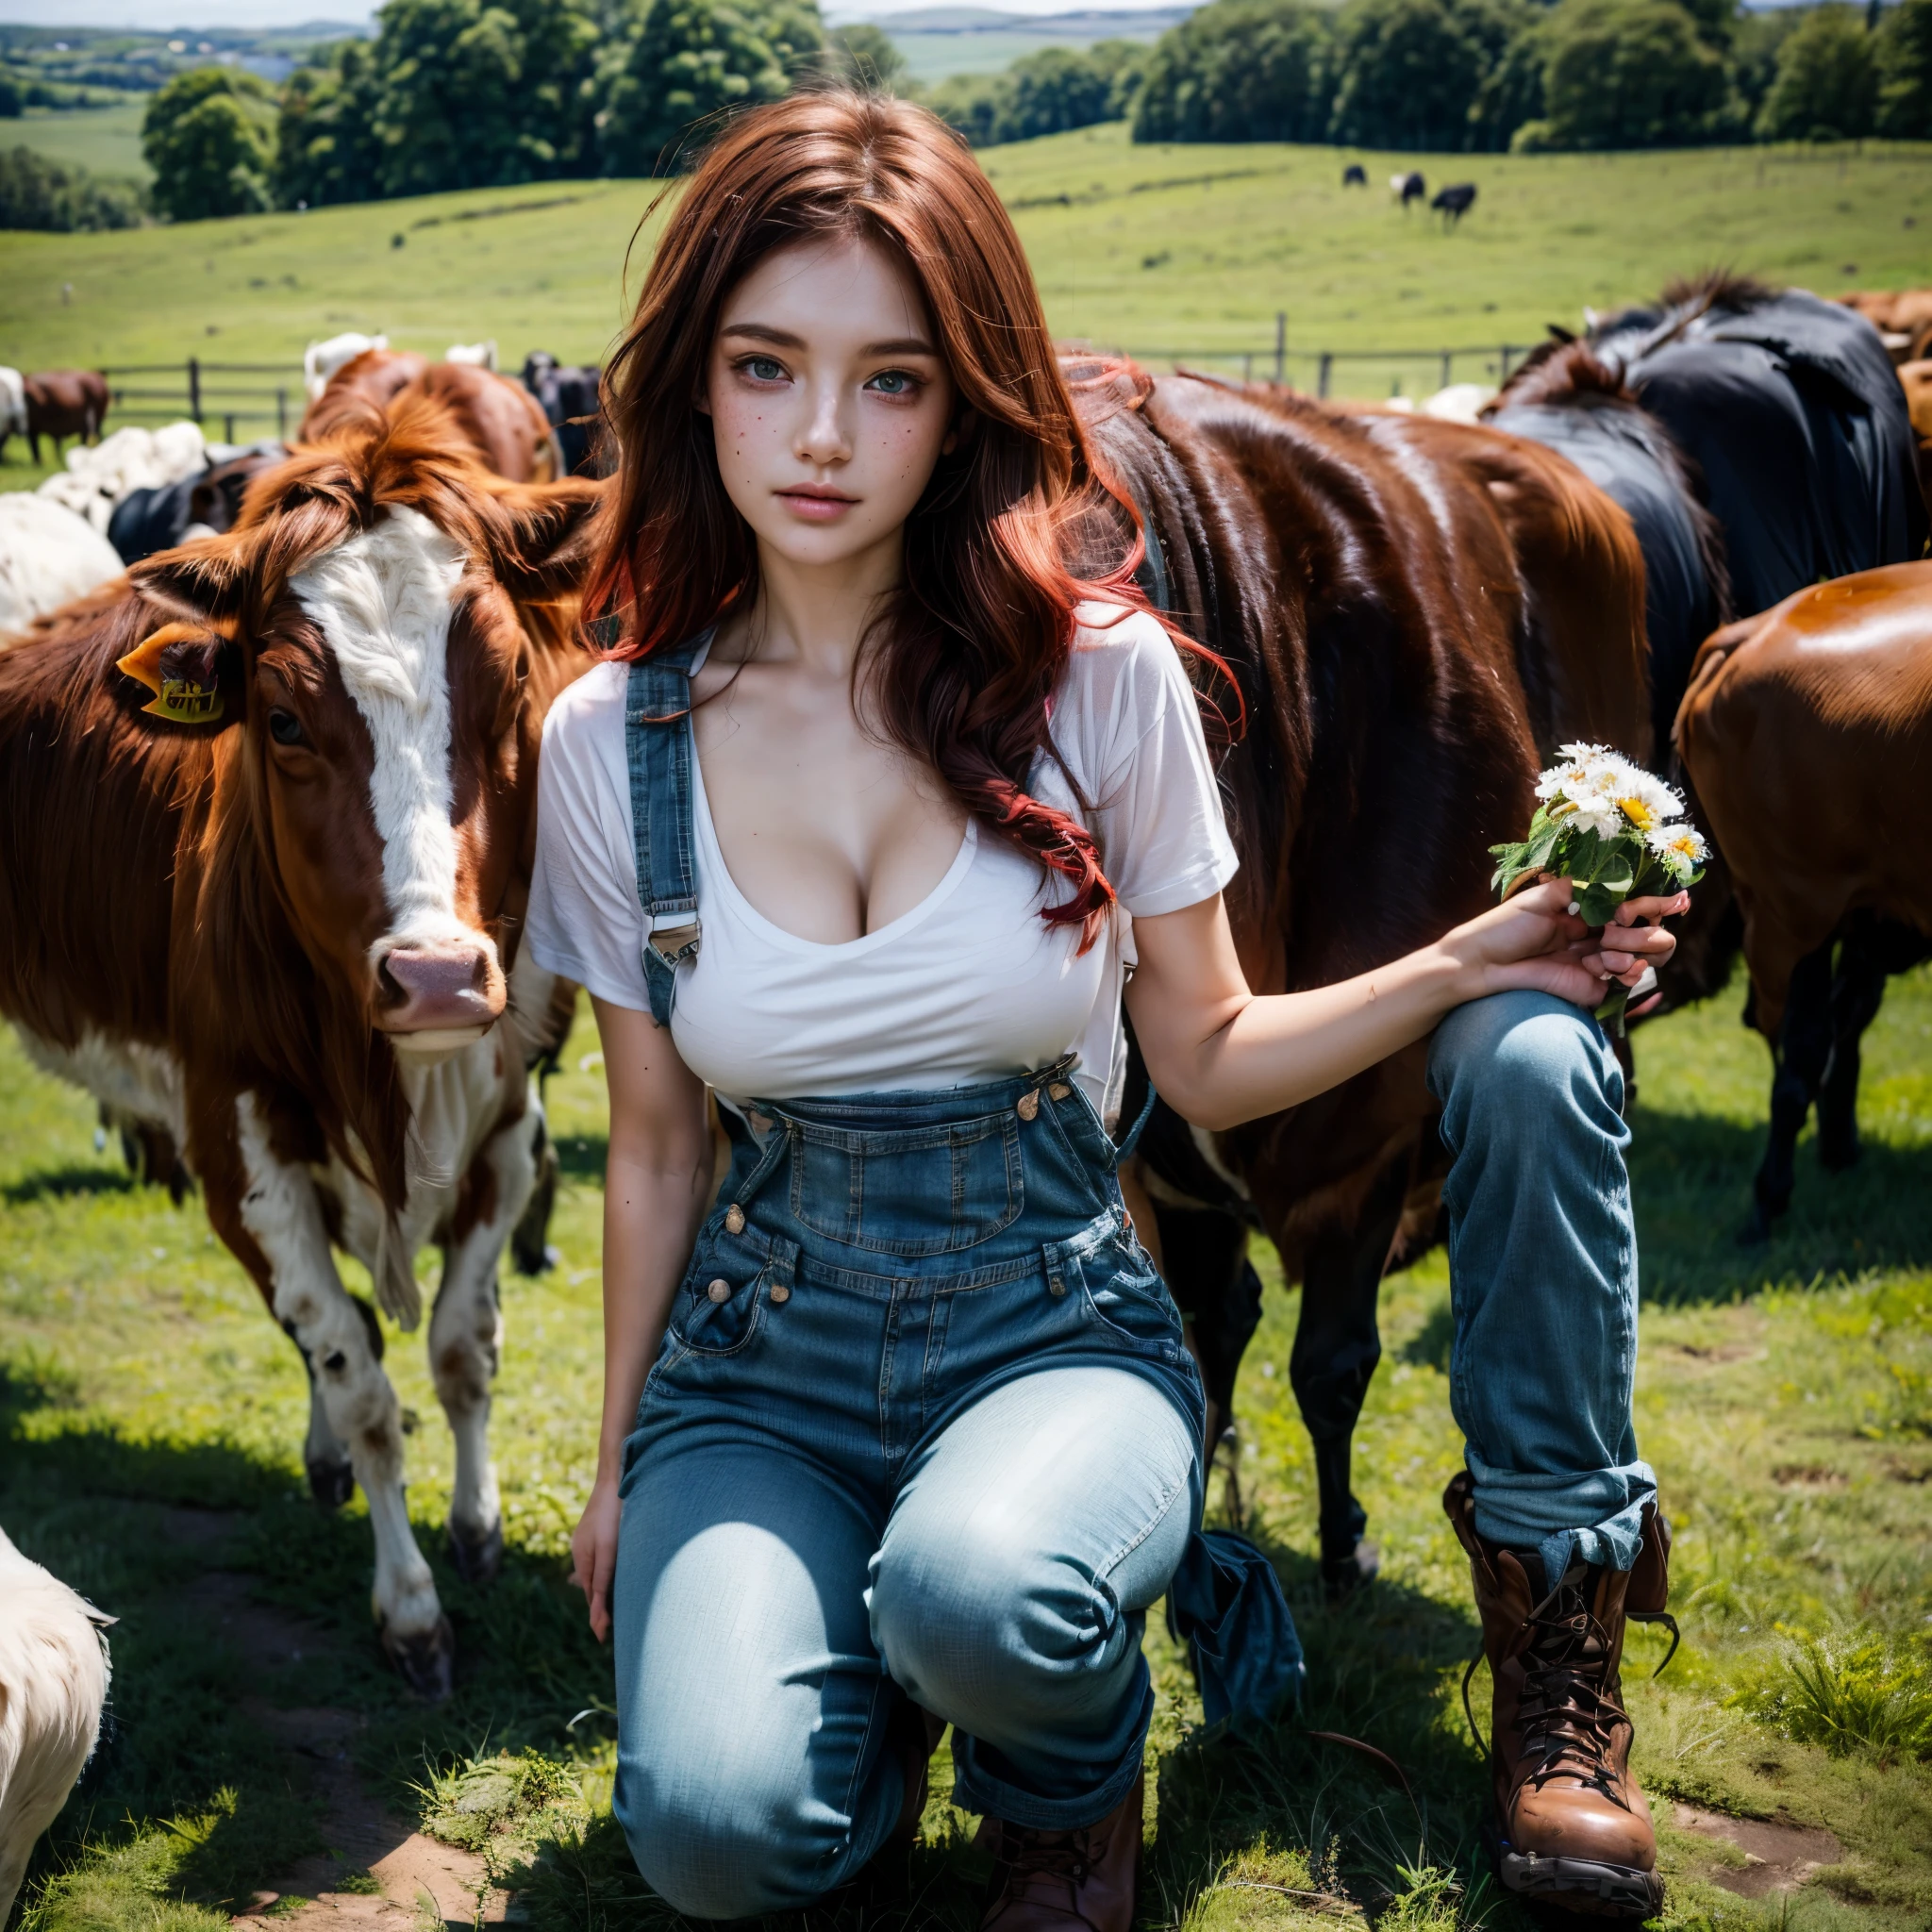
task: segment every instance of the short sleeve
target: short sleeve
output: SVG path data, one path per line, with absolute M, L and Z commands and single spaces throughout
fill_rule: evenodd
M 650 1010 L 649 993 L 641 961 L 643 920 L 636 888 L 634 835 L 630 821 L 624 736 L 625 666 L 602 663 L 559 694 L 545 722 L 540 767 L 536 860 L 524 942 L 541 966 L 578 982 L 602 1000 L 635 1010 Z
M 1156 618 L 1143 611 L 1080 628 L 1054 721 L 1055 741 L 1090 806 L 1088 818 L 1121 905 L 1135 918 L 1175 911 L 1216 896 L 1234 875 L 1240 864 L 1228 831 L 1194 692 L 1174 642 Z

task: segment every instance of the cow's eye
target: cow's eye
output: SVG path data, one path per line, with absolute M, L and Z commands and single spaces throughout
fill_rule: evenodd
M 296 745 L 305 741 L 300 721 L 291 712 L 279 708 L 272 708 L 268 715 L 268 725 L 271 735 L 277 743 L 285 745 Z

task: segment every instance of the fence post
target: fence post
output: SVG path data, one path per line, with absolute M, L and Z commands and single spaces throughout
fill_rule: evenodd
M 1252 381 L 1252 370 L 1253 357 L 1252 352 L 1244 352 L 1242 357 L 1243 368 L 1243 383 L 1246 384 Z
M 1278 385 L 1285 383 L 1285 369 L 1287 316 L 1285 311 L 1277 311 L 1275 332 L 1274 381 Z
M 1499 386 L 1508 379 L 1513 351 L 1511 345 L 1505 343 L 1500 347 L 1499 378 Z
M 190 357 L 187 365 L 190 416 L 199 425 L 202 417 L 200 381 L 200 366 L 197 358 Z
M 276 391 L 276 407 L 277 439 L 283 441 L 287 439 L 287 390 L 279 386 Z
M 1317 398 L 1326 400 L 1329 395 L 1333 356 L 1331 352 L 1324 351 L 1320 353 L 1318 373 Z
M 1441 358 L 1441 375 L 1440 388 L 1446 389 L 1451 386 L 1453 357 L 1452 352 L 1444 351 Z
M 225 413 L 225 441 L 232 446 L 236 442 L 235 428 L 235 412 L 230 411 Z

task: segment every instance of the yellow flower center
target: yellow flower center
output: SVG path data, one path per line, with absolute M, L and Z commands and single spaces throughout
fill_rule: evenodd
M 1648 831 L 1657 822 L 1655 813 L 1641 797 L 1632 796 L 1618 799 L 1617 803 L 1624 815 L 1641 831 Z

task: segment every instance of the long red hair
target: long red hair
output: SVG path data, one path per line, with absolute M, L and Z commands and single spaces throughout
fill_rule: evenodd
M 1049 741 L 1050 702 L 1067 664 L 1082 599 L 1142 604 L 1131 582 L 1139 542 L 1103 577 L 1075 573 L 1075 526 L 1108 483 L 1097 473 L 1058 366 L 1029 266 L 1005 208 L 966 145 L 931 113 L 909 103 L 841 90 L 798 94 L 733 118 L 706 151 L 659 242 L 632 322 L 606 375 L 606 402 L 620 461 L 585 610 L 617 619 L 619 658 L 646 657 L 696 634 L 757 585 L 756 540 L 727 497 L 717 468 L 711 421 L 697 409 L 721 310 L 728 294 L 768 252 L 806 238 L 860 236 L 896 251 L 920 284 L 961 406 L 976 419 L 939 467 L 906 528 L 904 582 L 867 639 L 880 724 L 900 747 L 934 767 L 966 809 L 1064 882 L 1041 912 L 1049 924 L 1079 923 L 1090 944 L 1115 898 L 1091 835 L 1075 820 L 1027 793 L 1029 773 Z

